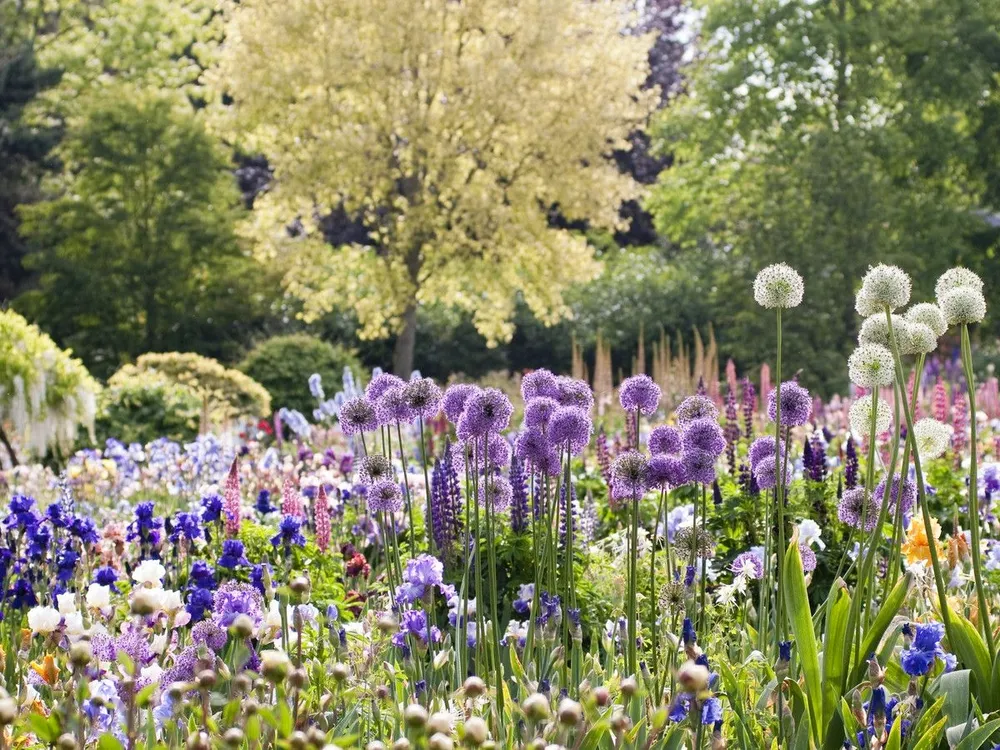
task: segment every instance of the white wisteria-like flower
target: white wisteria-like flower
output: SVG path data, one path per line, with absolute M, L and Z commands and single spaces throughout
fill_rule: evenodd
M 935 293 L 939 306 L 946 293 L 959 288 L 970 287 L 979 292 L 983 292 L 984 284 L 981 278 L 975 272 L 963 267 L 955 267 L 943 273 L 936 282 Z
M 874 388 L 891 385 L 894 380 L 894 362 L 892 354 L 886 347 L 878 344 L 861 344 L 850 356 L 848 362 L 849 377 L 854 384 L 864 388 Z
M 754 282 L 754 297 L 758 304 L 768 309 L 781 308 L 787 309 L 796 307 L 802 302 L 804 291 L 804 285 L 801 277 L 796 270 L 784 263 L 780 263 L 765 267 L 757 275 Z
M 929 354 L 937 348 L 938 339 L 931 327 L 922 323 L 909 321 L 905 343 L 900 340 L 900 355 L 912 355 Z
M 950 445 L 953 433 L 953 428 L 931 418 L 925 418 L 916 422 L 914 426 L 914 438 L 920 460 L 931 460 L 942 455 Z
M 947 322 L 951 325 L 964 325 L 977 323 L 983 320 L 987 312 L 986 302 L 982 292 L 970 286 L 956 288 L 946 292 L 939 301 L 942 311 Z
M 852 430 L 865 438 L 870 438 L 873 402 L 872 394 L 866 394 L 855 401 L 852 405 L 849 412 L 849 419 Z M 874 399 L 877 404 L 876 409 L 875 434 L 876 436 L 889 430 L 892 423 L 890 407 L 884 399 L 878 398 Z
M 870 303 L 885 306 L 892 310 L 905 306 L 909 301 L 911 290 L 911 281 L 909 275 L 902 269 L 896 266 L 881 264 L 870 268 L 863 281 L 860 294 L 864 296 Z
M 906 320 L 912 323 L 917 323 L 929 326 L 936 336 L 941 337 L 947 330 L 947 324 L 943 315 L 939 307 L 933 303 L 919 303 L 908 309 L 905 315 Z

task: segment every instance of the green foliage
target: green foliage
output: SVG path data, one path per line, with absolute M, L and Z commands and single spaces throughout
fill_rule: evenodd
M 189 441 L 197 435 L 203 400 L 190 388 L 155 372 L 140 372 L 131 375 L 115 376 L 100 396 L 96 428 L 99 440 L 115 437 L 126 444 L 134 442 L 145 444 L 162 436 L 178 442 Z
M 227 354 L 260 323 L 266 309 L 267 277 L 260 266 L 244 255 L 234 235 L 238 196 L 224 156 L 187 104 L 174 96 L 121 87 L 86 108 L 57 151 L 67 171 L 50 185 L 51 200 L 22 207 L 23 229 L 33 248 L 24 262 L 40 276 L 37 288 L 19 297 L 17 305 L 53 333 L 55 338 L 84 352 L 88 363 L 104 376 L 144 351 L 192 347 L 208 354 Z
M 333 344 L 305 334 L 294 334 L 270 338 L 257 345 L 237 367 L 262 385 L 270 394 L 272 406 L 276 408 L 287 407 L 309 416 L 316 405 L 307 386 L 308 379 L 314 372 L 319 374 L 326 389 L 332 392 L 340 382 L 345 368 L 350 368 L 358 377 L 361 373 L 361 364 L 354 352 L 338 344 Z

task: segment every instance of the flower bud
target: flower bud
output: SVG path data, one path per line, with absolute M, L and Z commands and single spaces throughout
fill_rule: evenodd
M 288 678 L 288 681 L 291 686 L 296 689 L 301 689 L 306 685 L 308 678 L 306 671 L 301 668 L 296 668 L 291 671 Z
M 76 740 L 72 734 L 64 733 L 57 739 L 56 747 L 60 750 L 77 750 L 79 747 Z
M 236 637 L 242 639 L 248 638 L 253 635 L 254 629 L 253 621 L 246 614 L 239 614 L 233 621 L 229 630 Z
M 244 737 L 243 731 L 237 727 L 232 727 L 225 732 L 223 736 L 223 743 L 230 747 L 238 747 L 242 744 Z
M 211 744 L 207 733 L 200 731 L 189 734 L 186 745 L 189 750 L 210 750 Z
M 299 730 L 294 731 L 289 739 L 289 745 L 292 750 L 305 750 L 308 746 L 308 741 L 305 733 Z
M 365 746 L 365 750 L 386 750 L 386 746 L 380 741 L 375 740 L 370 742 Z
M 379 618 L 377 622 L 377 626 L 380 631 L 387 634 L 395 633 L 399 628 L 398 621 L 393 617 L 389 615 L 386 615 Z
M 454 744 L 450 736 L 439 732 L 432 735 L 428 743 L 429 750 L 454 750 Z
M 677 676 L 679 684 L 688 692 L 697 693 L 707 689 L 710 677 L 710 672 L 706 667 L 691 660 L 687 660 L 678 670 Z
M 331 670 L 332 677 L 336 682 L 341 683 L 347 680 L 350 675 L 350 669 L 344 664 L 339 662 L 334 664 Z
M 251 698 L 243 702 L 243 706 L 244 712 L 247 716 L 251 716 L 257 713 L 259 709 L 259 705 L 257 701 Z
M 210 689 L 215 686 L 217 677 L 214 671 L 210 670 L 203 670 L 197 674 L 197 681 L 200 688 L 205 689 Z
M 0 726 L 4 726 L 13 723 L 17 716 L 18 710 L 15 700 L 9 697 L 0 699 Z
M 298 576 L 290 582 L 289 587 L 294 594 L 303 595 L 309 592 L 310 588 L 310 581 L 304 576 Z
M 408 704 L 404 710 L 404 721 L 407 726 L 414 729 L 422 729 L 426 724 L 428 720 L 428 714 L 425 708 L 418 704 Z
M 290 663 L 288 656 L 283 652 L 275 650 L 269 650 L 264 652 L 260 655 L 261 663 L 261 673 L 270 681 L 275 684 L 283 681 L 289 673 Z
M 407 738 L 402 737 L 393 742 L 392 750 L 410 750 L 411 744 Z
M 529 719 L 533 721 L 538 721 L 547 719 L 550 715 L 550 706 L 548 698 L 540 693 L 534 693 L 526 698 L 522 704 L 522 708 Z
M 248 694 L 252 687 L 252 681 L 247 675 L 240 673 L 233 678 L 233 687 L 236 692 L 240 694 Z
M 83 667 L 90 663 L 93 657 L 93 652 L 92 647 L 89 641 L 82 640 L 76 642 L 70 647 L 69 656 L 70 663 L 76 667 Z
M 593 692 L 594 700 L 599 707 L 606 707 L 610 701 L 610 694 L 608 690 L 605 686 L 598 686 Z
M 436 712 L 428 719 L 427 729 L 430 734 L 439 733 L 450 735 L 452 727 L 451 724 L 451 715 L 443 712 Z
M 634 696 L 638 693 L 639 687 L 637 680 L 633 677 L 627 677 L 622 680 L 620 687 L 623 697 L 630 698 Z
M 485 682 L 479 676 L 470 676 L 464 681 L 463 690 L 466 696 L 472 699 L 474 699 L 485 693 L 487 689 Z
M 465 740 L 469 745 L 478 747 L 482 745 L 488 737 L 488 730 L 485 722 L 480 716 L 472 716 L 465 722 L 464 726 Z
M 583 718 L 582 708 L 579 703 L 568 698 L 564 698 L 559 705 L 558 716 L 560 723 L 569 726 L 575 726 L 581 722 Z

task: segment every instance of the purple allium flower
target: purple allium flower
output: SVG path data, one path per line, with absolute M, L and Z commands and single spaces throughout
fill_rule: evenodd
M 378 418 L 374 404 L 366 397 L 359 396 L 345 402 L 338 412 L 338 418 L 343 435 L 349 436 L 363 432 L 374 431 L 379 425 Z
M 403 582 L 397 592 L 396 600 L 398 604 L 409 604 L 422 599 L 429 588 L 443 585 L 443 563 L 432 555 L 422 554 L 408 560 L 402 576 Z
M 777 486 L 779 466 L 777 459 L 774 455 L 763 457 L 753 468 L 753 476 L 756 481 L 758 489 L 762 490 L 773 489 Z M 785 469 L 785 483 L 787 487 L 791 482 L 791 472 L 787 466 Z
M 488 388 L 471 396 L 467 401 L 457 426 L 457 433 L 460 439 L 466 442 L 493 433 L 499 433 L 508 427 L 510 418 L 513 412 L 513 406 L 508 397 L 501 390 L 494 388 Z
M 375 408 L 378 421 L 380 425 L 389 425 L 397 423 L 408 423 L 415 419 L 417 414 L 409 405 L 405 397 L 405 385 L 396 385 L 385 390 L 375 402 Z
M 658 407 L 661 396 L 661 389 L 648 375 L 640 374 L 628 378 L 620 385 L 619 396 L 620 404 L 625 411 L 630 413 L 637 410 L 644 414 L 649 415 L 654 413 Z
M 221 651 L 225 646 L 228 639 L 226 630 L 211 620 L 203 620 L 196 624 L 192 630 L 192 641 L 197 644 L 204 644 L 213 651 L 217 653 Z
M 134 625 L 129 625 L 125 631 L 116 638 L 115 645 L 116 651 L 126 653 L 138 666 L 144 666 L 153 660 L 156 656 L 151 647 L 145 630 Z
M 548 436 L 554 447 L 561 448 L 568 445 L 572 454 L 576 455 L 583 451 L 589 443 L 592 429 L 592 422 L 588 412 L 581 408 L 573 406 L 560 407 L 552 416 L 548 428 Z
M 916 500 L 916 488 L 914 483 L 907 479 L 902 481 L 902 496 L 901 505 L 904 516 L 910 513 Z M 889 512 L 895 515 L 897 501 L 900 495 L 900 488 L 901 480 L 900 475 L 896 474 L 891 486 L 888 508 Z M 873 501 L 880 507 L 884 497 L 887 483 L 885 476 L 877 485 L 873 492 Z
M 521 382 L 521 395 L 525 403 L 536 398 L 547 398 L 558 399 L 560 395 L 559 383 L 556 377 L 549 370 L 542 368 L 524 375 Z
M 874 497 L 866 492 L 862 486 L 844 492 L 838 504 L 838 517 L 840 521 L 856 529 L 862 529 L 862 519 L 864 519 L 864 531 L 871 531 L 875 527 L 879 512 L 879 508 Z
M 511 528 L 516 533 L 525 532 L 529 527 L 529 517 L 530 513 L 526 480 L 521 460 L 516 458 L 511 462 L 510 475 L 510 482 L 512 490 L 511 519 Z
M 220 626 L 227 628 L 231 625 L 239 615 L 247 615 L 258 626 L 263 620 L 263 598 L 259 591 L 252 585 L 240 582 L 231 581 L 221 584 L 214 596 L 214 617 Z
M 681 459 L 685 466 L 686 473 L 689 481 L 702 484 L 709 485 L 716 480 L 715 463 L 717 457 L 710 453 L 695 449 L 684 451 L 681 455 Z
M 775 439 L 773 435 L 768 435 L 757 438 L 751 445 L 748 452 L 748 456 L 752 467 L 758 464 L 765 458 L 775 456 Z
M 496 433 L 492 433 L 487 436 L 487 457 L 489 469 L 492 471 L 509 464 L 512 456 L 512 447 L 508 440 L 504 437 Z M 481 467 L 484 471 L 486 466 Z
M 380 512 L 395 513 L 403 508 L 403 495 L 397 482 L 388 479 L 378 481 L 368 488 L 367 497 L 367 507 L 370 512 L 375 513 Z
M 546 396 L 537 396 L 532 398 L 525 403 L 523 423 L 526 428 L 535 429 L 546 430 L 553 415 L 560 407 L 559 402 L 554 398 Z
M 799 548 L 804 573 L 809 573 L 815 570 L 817 565 L 817 558 L 815 553 L 810 546 L 800 543 Z
M 426 420 L 432 418 L 437 415 L 441 408 L 442 394 L 440 387 L 430 378 L 423 377 L 412 380 L 405 385 L 403 394 L 405 402 L 414 413 Z
M 399 377 L 395 375 L 387 373 L 381 373 L 374 376 L 365 388 L 365 396 L 370 402 L 375 403 L 389 388 L 405 386 L 405 382 Z
M 481 390 L 473 384 L 457 383 L 449 386 L 445 391 L 442 402 L 442 408 L 448 420 L 453 424 L 457 424 L 465 407 L 467 400 L 473 395 Z
M 630 499 L 637 500 L 647 491 L 649 484 L 649 461 L 641 452 L 630 450 L 618 456 L 612 466 L 612 497 L 616 499 Z
M 651 457 L 648 462 L 649 482 L 650 487 L 665 490 L 673 489 L 682 485 L 688 481 L 686 467 L 680 456 L 657 454 Z
M 594 397 L 590 386 L 584 381 L 565 376 L 558 376 L 557 383 L 559 394 L 557 400 L 564 406 L 577 406 L 588 411 L 594 406 Z
M 377 453 L 373 453 L 363 457 L 359 463 L 358 470 L 358 481 L 362 484 L 369 486 L 374 484 L 379 481 L 391 479 L 393 475 L 393 468 L 390 459 L 382 454 Z
M 558 475 L 560 468 L 560 464 L 557 452 L 548 439 L 540 430 L 528 429 L 520 433 L 515 440 L 514 450 L 516 455 L 533 471 L 552 476 Z
M 293 545 L 298 546 L 304 546 L 306 542 L 304 535 L 301 532 L 302 521 L 298 517 L 290 515 L 284 515 L 279 525 L 279 529 L 277 534 L 271 538 L 271 544 L 275 547 L 283 547 L 287 549 Z
M 764 572 L 764 567 L 763 560 L 759 554 L 753 551 L 748 551 L 742 553 L 736 557 L 730 567 L 731 571 L 736 575 L 742 575 L 754 580 L 759 580 L 763 578 Z
M 512 501 L 512 488 L 509 481 L 503 476 L 493 474 L 479 478 L 479 505 L 485 506 L 487 501 L 491 501 L 493 512 L 502 512 L 508 509 Z
M 696 419 L 687 423 L 682 434 L 682 443 L 684 451 L 700 450 L 712 454 L 715 458 L 722 454 L 726 447 L 726 441 L 722 430 L 714 420 L 706 419 Z
M 781 425 L 786 426 L 797 426 L 807 423 L 812 413 L 812 398 L 807 390 L 794 381 L 787 381 L 781 384 Z M 776 415 L 776 406 L 777 388 L 768 393 L 768 416 L 773 422 Z
M 709 419 L 717 421 L 719 414 L 718 410 L 714 402 L 709 397 L 702 395 L 695 395 L 687 398 L 677 407 L 676 414 L 678 420 L 678 424 L 682 427 L 688 423 L 697 419 Z
M 117 651 L 114 640 L 107 633 L 95 632 L 91 636 L 91 645 L 94 656 L 100 661 L 115 661 L 117 657 Z
M 669 454 L 673 455 L 681 453 L 682 447 L 682 441 L 680 432 L 675 428 L 664 425 L 655 427 L 651 431 L 648 440 L 648 445 L 649 449 L 652 454 Z

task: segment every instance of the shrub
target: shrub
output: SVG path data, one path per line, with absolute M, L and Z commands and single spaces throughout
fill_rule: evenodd
M 333 390 L 333 386 L 340 383 L 344 368 L 349 367 L 358 375 L 362 367 L 354 352 L 344 347 L 324 341 L 306 334 L 294 334 L 274 337 L 263 341 L 252 350 L 238 367 L 269 391 L 274 408 L 285 407 L 299 411 L 308 417 L 316 405 L 316 400 L 311 396 L 307 383 L 309 377 L 316 372 L 320 375 L 327 390 Z
M 139 372 L 115 377 L 101 395 L 97 420 L 97 431 L 101 440 L 113 437 L 127 444 L 133 442 L 148 443 L 162 436 L 181 443 L 197 436 L 202 404 L 202 400 L 195 391 L 156 372 Z

